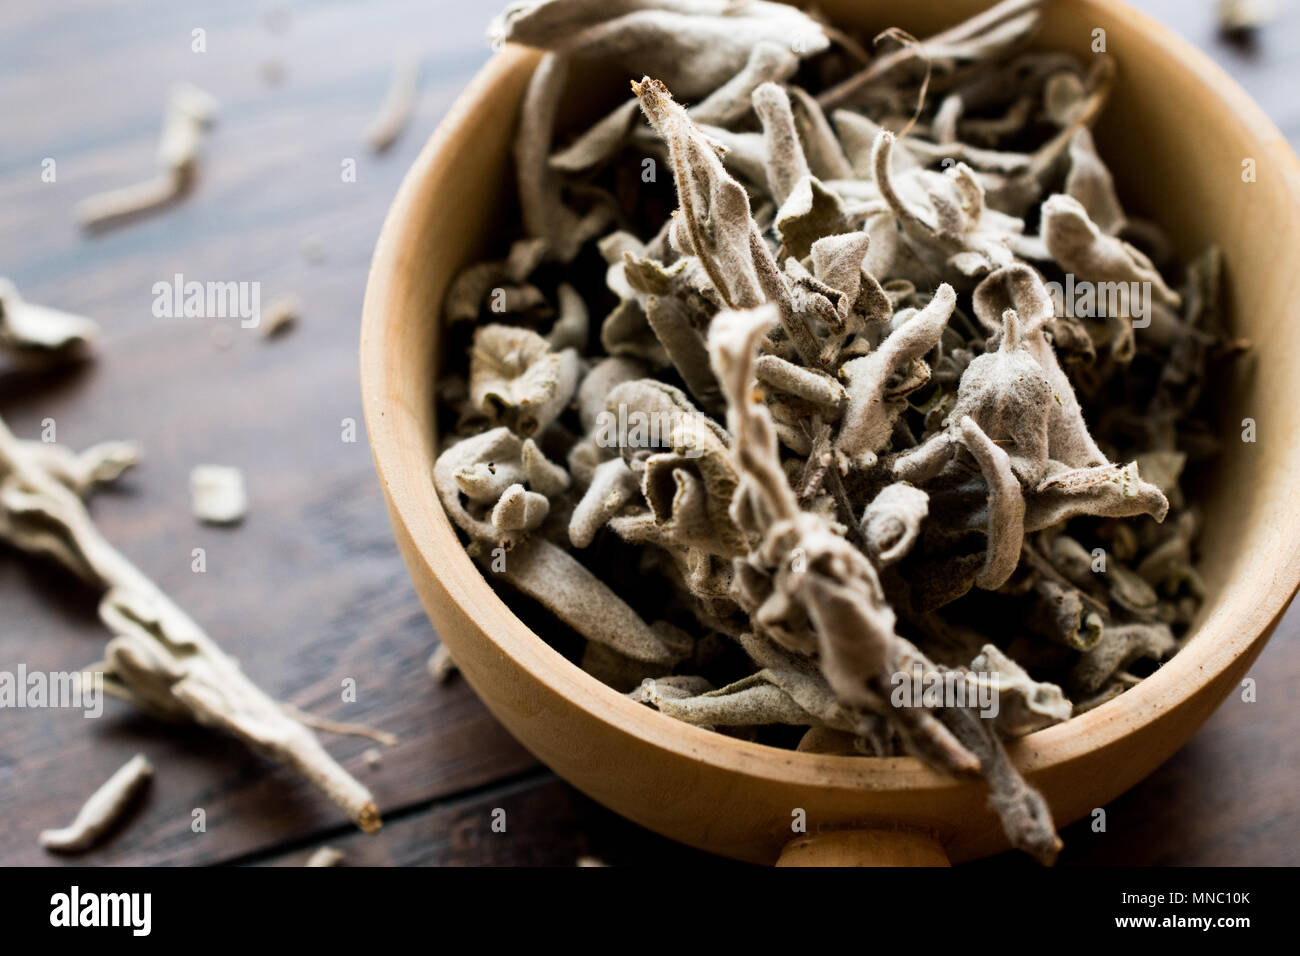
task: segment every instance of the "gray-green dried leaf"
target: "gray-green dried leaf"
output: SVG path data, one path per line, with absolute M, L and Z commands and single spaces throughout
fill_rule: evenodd
M 825 50 L 830 43 L 819 24 L 801 11 L 781 3 L 750 0 L 742 4 L 675 0 L 522 0 L 511 4 L 493 22 L 489 32 L 495 43 L 512 42 L 538 48 L 588 56 L 617 56 L 629 70 L 661 76 L 684 96 L 703 97 L 744 69 L 756 45 L 766 42 L 780 45 L 806 57 Z
M 590 641 L 604 645 L 631 659 L 669 668 L 683 656 L 651 629 L 640 616 L 579 562 L 562 549 L 542 538 L 532 537 L 520 544 L 509 555 L 503 571 L 493 573 L 523 593 L 544 605 L 561 620 Z
M 1159 661 L 1174 650 L 1177 643 L 1167 626 L 1160 624 L 1131 624 L 1107 627 L 1098 642 L 1080 658 L 1071 673 L 1070 682 L 1080 695 L 1095 694 L 1114 675 L 1141 658 Z
M 92 320 L 65 312 L 33 304 L 23 299 L 14 284 L 7 279 L 0 278 L 0 347 L 15 353 L 49 355 L 66 355 L 93 342 L 98 337 L 98 326 Z
M 998 715 L 994 720 L 999 732 L 1008 737 L 1019 737 L 1066 720 L 1071 716 L 1072 707 L 1061 688 L 1055 684 L 1035 681 L 1022 667 L 992 644 L 986 644 L 971 662 L 970 669 L 977 683 L 987 679 L 998 698 Z
M 571 348 L 555 353 L 546 340 L 536 333 L 519 327 L 494 324 L 480 327 L 475 334 L 470 359 L 470 401 L 494 423 L 502 422 L 524 439 L 539 434 L 560 414 L 573 396 L 578 380 L 578 357 Z
M 865 509 L 861 522 L 861 530 L 868 552 L 878 565 L 883 567 L 896 562 L 906 555 L 918 537 L 922 524 L 929 512 L 929 497 L 924 491 L 902 482 L 887 485 Z
M 332 760 L 312 732 L 252 683 L 226 654 L 178 607 L 99 533 L 78 494 L 41 466 L 40 457 L 29 455 L 0 419 L 0 538 L 26 552 L 54 558 L 102 594 L 98 616 L 115 637 L 108 644 L 105 663 L 88 669 L 104 672 L 105 689 L 122 695 L 158 715 L 220 729 L 302 774 L 318 786 L 361 827 L 369 832 L 380 828 L 378 811 L 369 791 Z
M 955 306 L 956 296 L 952 286 L 943 283 L 936 291 L 930 303 L 896 330 L 871 354 L 845 363 L 842 372 L 848 380 L 848 403 L 836 442 L 836 450 L 859 468 L 870 468 L 875 464 L 877 453 L 885 448 L 892 434 L 895 421 L 906 407 L 906 390 L 899 387 L 895 376 L 918 363 L 938 342 Z M 924 383 L 907 376 L 903 381 L 915 387 Z

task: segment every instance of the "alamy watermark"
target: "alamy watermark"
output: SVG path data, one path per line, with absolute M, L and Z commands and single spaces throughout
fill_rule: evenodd
M 103 711 L 103 675 L 102 671 L 86 672 L 54 672 L 28 671 L 25 664 L 19 664 L 16 671 L 0 670 L 0 709 L 81 709 L 85 718 L 99 718 Z
M 918 665 L 907 671 L 897 671 L 891 675 L 890 682 L 893 688 L 889 699 L 895 708 L 949 708 L 966 707 L 977 710 L 982 718 L 995 719 L 999 713 L 998 674 L 994 672 L 927 671 Z
M 152 285 L 153 302 L 152 311 L 155 318 L 238 318 L 242 328 L 257 328 L 261 319 L 261 290 L 259 281 L 187 281 L 182 273 L 176 273 L 171 281 L 159 281 Z
M 58 928 L 74 928 L 79 927 L 102 928 L 116 927 L 130 929 L 134 937 L 150 936 L 151 925 L 152 894 L 148 892 L 84 892 L 74 883 L 66 893 L 55 893 L 50 898 L 50 926 Z
M 1151 283 L 1147 281 L 1117 282 L 1100 282 L 1076 281 L 1073 274 L 1067 272 L 1064 284 L 1054 281 L 1044 283 L 1054 303 L 1056 315 L 1077 318 L 1092 318 L 1113 317 L 1130 319 L 1134 329 L 1145 329 L 1151 324 Z
M 615 410 L 604 410 L 597 414 L 594 442 L 602 448 L 630 448 L 672 451 L 686 458 L 698 458 L 704 454 L 706 424 L 702 418 L 688 414 L 653 411 L 649 412 L 629 408 L 625 403 L 619 403 Z

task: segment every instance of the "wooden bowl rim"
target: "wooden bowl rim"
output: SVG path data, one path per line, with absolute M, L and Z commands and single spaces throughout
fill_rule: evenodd
M 913 757 L 876 758 L 805 753 L 744 741 L 682 723 L 635 702 L 581 670 L 528 628 L 499 596 L 466 553 L 432 486 L 433 461 L 408 461 L 384 401 L 384 384 L 397 369 L 388 344 L 389 323 L 399 318 L 391 287 L 398 269 L 409 266 L 401 255 L 421 233 L 423 216 L 414 201 L 426 180 L 449 173 L 444 152 L 495 89 L 537 60 L 536 50 L 509 45 L 494 55 L 455 102 L 406 175 L 383 224 L 372 261 L 363 307 L 360 358 L 364 415 L 377 473 L 390 501 L 391 515 L 413 542 L 428 573 L 438 579 L 457 608 L 499 652 L 588 715 L 652 746 L 725 770 L 800 786 L 879 790 L 942 789 L 976 785 L 931 768 Z M 1300 548 L 1282 560 L 1273 579 L 1260 583 L 1254 625 L 1244 628 L 1222 611 L 1203 620 L 1186 646 L 1134 688 L 1089 712 L 1016 741 L 1008 749 L 1022 772 L 1033 773 L 1069 762 L 1092 750 L 1117 743 L 1200 691 L 1268 634 L 1300 586 Z M 1286 142 L 1272 122 L 1235 81 L 1195 46 L 1144 14 L 1114 0 L 1084 0 L 1105 7 L 1108 17 L 1125 16 L 1212 96 L 1234 111 L 1248 138 L 1263 143 Z M 1289 148 L 1280 154 L 1285 165 L 1280 177 L 1295 209 L 1300 213 L 1300 162 Z

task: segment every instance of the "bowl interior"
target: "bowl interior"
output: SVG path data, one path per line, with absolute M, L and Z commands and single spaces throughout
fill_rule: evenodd
M 1131 691 L 1085 715 L 1030 736 L 1013 747 L 1013 758 L 1046 792 L 1062 824 L 1129 786 L 1175 750 L 1207 716 L 1259 648 L 1300 581 L 1299 514 L 1293 497 L 1299 458 L 1288 442 L 1300 433 L 1300 412 L 1286 394 L 1300 355 L 1300 328 L 1291 315 L 1300 290 L 1300 270 L 1281 266 L 1300 251 L 1300 167 L 1279 133 L 1229 78 L 1185 42 L 1129 8 L 1104 0 L 1058 0 L 1048 5 L 1037 45 L 1093 58 L 1098 29 L 1119 71 L 1111 100 L 1097 127 L 1099 147 L 1114 170 L 1125 207 L 1164 225 L 1184 258 L 1216 242 L 1224 252 L 1227 306 L 1231 331 L 1256 347 L 1220 385 L 1222 453 L 1206 478 L 1202 566 L 1209 592 L 1192 638 L 1171 661 Z M 622 698 L 558 655 L 520 623 L 465 554 L 433 491 L 435 377 L 439 364 L 439 312 L 445 288 L 460 267 L 481 257 L 514 211 L 510 146 L 514 122 L 536 53 L 509 47 L 497 55 L 453 109 L 410 173 L 380 236 L 367 292 L 362 347 L 362 380 L 371 443 L 399 538 L 435 622 L 458 658 L 486 640 L 494 659 L 466 669 L 472 684 L 501 717 L 505 657 L 529 676 L 518 693 L 552 692 L 620 739 L 642 742 L 681 758 L 674 772 L 702 763 L 752 781 L 774 783 L 773 800 L 787 808 L 791 794 L 816 790 L 850 795 L 971 791 L 971 814 L 982 812 L 974 785 L 951 780 L 908 758 L 877 760 L 779 751 L 686 726 Z M 873 28 L 898 25 L 923 38 L 987 6 L 977 0 L 900 4 L 876 0 L 824 0 L 817 5 L 835 22 Z M 1058 769 L 1100 753 L 1117 768 L 1107 782 L 1089 781 L 1074 795 Z M 574 780 L 580 787 L 653 828 L 669 831 L 668 817 L 618 807 L 619 795 L 590 780 Z M 507 725 L 549 763 L 565 765 L 564 742 L 540 743 L 504 715 Z M 1145 758 L 1124 761 L 1123 752 L 1160 719 L 1165 727 Z M 706 836 L 684 838 L 713 849 L 759 858 Z M 1242 442 L 1242 418 L 1255 420 L 1258 441 Z M 973 837 L 958 856 L 996 848 Z M 908 804 L 885 802 L 870 813 L 904 813 Z M 1242 179 L 1245 160 L 1254 160 L 1255 181 Z M 789 810 L 772 815 L 788 829 Z

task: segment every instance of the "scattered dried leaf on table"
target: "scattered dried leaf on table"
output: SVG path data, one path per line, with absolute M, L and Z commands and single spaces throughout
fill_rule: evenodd
M 414 109 L 419 82 L 419 58 L 412 54 L 404 54 L 396 60 L 391 82 L 380 109 L 365 131 L 365 139 L 373 152 L 383 152 L 393 144 L 407 124 Z
M 190 483 L 192 511 L 201 522 L 216 524 L 232 524 L 240 522 L 246 516 L 248 504 L 242 472 L 237 468 L 212 465 L 200 465 L 192 469 Z
M 78 494 L 49 473 L 0 420 L 0 538 L 23 551 L 54 558 L 103 594 L 98 615 L 114 637 L 108 643 L 104 662 L 89 669 L 104 671 L 105 689 L 126 698 L 159 717 L 219 728 L 310 779 L 367 832 L 380 828 L 379 813 L 369 792 L 329 757 L 313 734 L 255 686 L 191 619 L 100 535 Z
M 143 755 L 137 754 L 95 791 L 78 812 L 73 822 L 66 828 L 42 831 L 39 839 L 45 848 L 56 852 L 76 853 L 88 849 L 101 839 L 123 815 L 135 796 L 152 777 L 153 767 Z
M 197 166 L 203 129 L 216 117 L 217 101 L 210 94 L 187 82 L 172 86 L 168 96 L 158 150 L 159 173 L 153 178 L 136 184 L 86 198 L 77 204 L 76 213 L 83 226 L 94 229 L 110 226 L 165 205 L 182 195 L 192 183 Z

